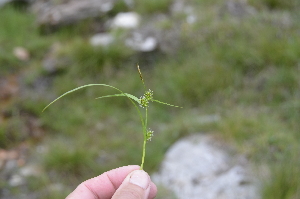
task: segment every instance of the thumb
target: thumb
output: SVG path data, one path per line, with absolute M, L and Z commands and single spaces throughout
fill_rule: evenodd
M 113 196 L 112 199 L 147 199 L 149 195 L 150 189 L 150 178 L 148 174 L 145 171 L 141 170 L 136 170 L 128 174 L 128 175 L 125 179 L 121 185 L 117 190 Z

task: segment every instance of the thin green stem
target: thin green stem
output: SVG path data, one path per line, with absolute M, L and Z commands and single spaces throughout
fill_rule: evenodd
M 144 163 L 145 155 L 146 148 L 147 136 L 147 124 L 148 116 L 147 118 L 148 113 L 148 109 L 146 106 L 145 117 L 145 122 L 143 124 L 143 132 L 144 136 L 143 149 L 142 158 L 141 169 L 142 171 Z
M 148 107 L 146 107 L 145 116 L 145 133 L 147 133 L 147 128 L 148 114 Z
M 144 138 L 143 147 L 142 159 L 142 163 L 141 164 L 140 169 L 143 170 L 144 162 L 146 151 L 146 140 L 147 142 L 146 138 Z M 146 137 L 145 135 L 144 137 Z

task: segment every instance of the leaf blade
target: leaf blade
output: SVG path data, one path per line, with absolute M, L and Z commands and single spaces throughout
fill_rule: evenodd
M 121 90 L 115 87 L 105 84 L 86 84 L 88 85 L 84 85 L 71 90 L 66 92 L 55 99 L 46 106 L 42 111 L 43 112 L 51 105 L 58 100 L 63 97 L 67 95 L 68 94 L 72 93 L 80 89 L 93 86 L 101 86 L 110 87 L 119 91 L 122 93 L 124 93 Z
M 124 97 L 128 97 L 135 101 L 139 104 L 140 104 L 140 100 L 135 96 L 128 93 L 122 93 L 120 94 L 107 95 L 99 97 L 95 98 L 98 99 L 109 97 L 122 97 L 120 96 Z
M 184 108 L 182 107 L 170 104 L 163 102 L 153 99 L 153 101 L 159 103 L 170 106 L 180 108 Z

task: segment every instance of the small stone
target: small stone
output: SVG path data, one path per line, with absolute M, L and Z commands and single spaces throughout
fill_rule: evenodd
M 243 17 L 248 15 L 252 15 L 256 13 L 255 9 L 247 4 L 247 1 L 243 0 L 233 1 L 234 0 L 229 0 L 224 2 L 226 3 L 221 8 L 220 12 L 221 16 L 227 13 L 228 13 L 233 16 L 238 17 Z
M 111 44 L 114 40 L 114 38 L 111 34 L 105 33 L 101 33 L 94 35 L 90 40 L 90 44 L 93 46 L 107 46 Z
M 45 154 L 48 150 L 48 149 L 49 148 L 44 145 L 38 145 L 36 148 L 37 153 L 41 154 Z
M 11 0 L 0 0 L 0 7 L 6 4 L 7 3 L 13 1 Z
M 145 38 L 140 34 L 134 34 L 132 38 L 130 38 L 125 41 L 126 45 L 134 50 L 140 51 L 143 52 L 149 52 L 154 51 L 157 47 L 158 43 L 156 38 L 150 36 Z
M 189 14 L 191 15 L 188 15 L 186 19 L 187 23 L 192 24 L 194 24 L 195 23 L 197 19 L 195 15 Z
M 24 49 L 26 48 L 21 47 L 18 47 L 14 48 L 13 52 L 14 54 L 19 60 L 24 61 L 28 61 L 30 57 L 28 50 Z
M 218 115 L 214 115 L 215 114 L 211 115 L 206 115 L 198 117 L 195 117 L 195 118 L 199 124 L 205 124 L 214 123 L 220 121 L 221 117 Z
M 38 176 L 41 172 L 39 167 L 35 165 L 29 165 L 22 167 L 19 171 L 20 175 L 25 177 L 32 176 Z
M 13 159 L 11 160 L 7 160 L 5 166 L 4 170 L 8 171 L 12 171 L 18 168 L 19 167 L 18 164 L 17 160 Z
M 9 185 L 13 187 L 19 186 L 25 183 L 25 181 L 23 177 L 20 175 L 16 174 L 12 176 L 9 181 Z
M 48 190 L 52 192 L 61 192 L 65 190 L 65 188 L 63 184 L 59 183 L 53 183 L 55 184 L 51 184 L 48 186 Z
M 57 55 L 58 55 L 60 50 L 61 50 L 62 46 L 60 43 L 54 43 L 51 47 L 49 51 L 46 55 L 43 61 L 43 65 L 42 65 L 44 70 L 50 74 L 53 74 L 59 71 L 59 70 L 63 68 L 60 65 L 62 61 Z
M 137 13 L 133 12 L 129 12 L 125 13 L 120 13 L 116 15 L 112 22 L 112 27 L 115 28 L 133 29 L 138 27 L 140 23 L 140 17 Z
M 104 12 L 108 12 L 108 11 L 112 10 L 112 9 L 114 5 L 112 1 L 109 1 L 102 3 L 101 7 L 102 6 L 101 10 Z
M 124 1 L 129 8 L 134 8 L 134 0 L 124 0 Z

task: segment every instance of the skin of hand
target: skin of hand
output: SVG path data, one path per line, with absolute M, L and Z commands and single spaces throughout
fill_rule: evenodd
M 155 198 L 157 191 L 156 185 L 152 182 L 149 176 L 145 171 L 141 170 L 139 166 L 135 165 L 130 165 L 111 170 L 102 174 L 102 175 L 96 177 L 83 182 L 71 193 L 65 199 L 151 199 Z

